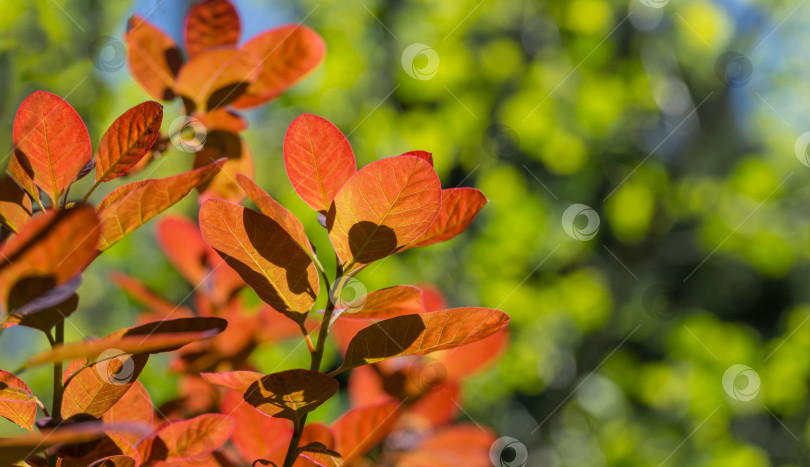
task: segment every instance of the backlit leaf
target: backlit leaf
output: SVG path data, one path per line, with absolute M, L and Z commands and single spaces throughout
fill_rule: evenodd
M 250 371 L 232 371 L 223 373 L 201 373 L 200 375 L 204 380 L 213 385 L 240 391 L 245 392 L 249 386 L 263 377 L 261 373 Z
M 153 461 L 168 460 L 201 460 L 224 444 L 230 437 L 234 430 L 235 424 L 234 420 L 225 415 L 215 414 L 205 414 L 188 420 L 171 423 L 160 430 L 152 445 L 149 460 Z
M 400 285 L 371 292 L 351 303 L 357 304 L 357 310 L 353 306 L 339 316 L 343 318 L 362 319 L 375 319 L 379 320 L 403 315 L 420 313 L 425 311 L 421 289 L 408 285 Z
M 307 236 L 303 226 L 296 216 L 259 187 L 255 182 L 245 175 L 240 173 L 236 175 L 236 179 L 241 186 L 260 211 L 265 215 L 276 221 L 307 253 L 314 256 L 313 248 Z
M 210 198 L 220 198 L 239 204 L 246 196 L 244 191 L 236 181 L 235 174 L 242 173 L 252 177 L 254 170 L 254 159 L 247 142 L 236 134 L 228 131 L 212 130 L 208 134 L 203 148 L 194 155 L 194 168 L 203 166 L 221 158 L 227 159 L 221 171 L 209 181 L 204 183 L 197 187 L 200 194 L 197 200 L 201 203 Z
M 400 403 L 388 402 L 383 404 L 367 406 L 351 410 L 338 419 L 332 426 L 336 439 L 335 450 L 341 453 L 345 463 L 349 463 L 353 460 L 364 455 L 385 439 L 394 427 L 398 419 Z
M 269 458 L 277 451 L 286 451 L 292 432 L 292 424 L 284 419 L 269 417 L 256 409 L 243 400 L 243 391 L 228 391 L 224 396 L 221 406 L 221 412 L 230 416 L 236 421 L 236 428 L 232 436 L 231 440 L 243 459 L 250 461 L 256 459 Z
M 27 385 L 21 380 L 9 372 L 0 370 L 0 415 L 21 427 L 33 433 L 34 421 L 35 423 L 37 408 L 36 399 L 31 392 Z
M 356 171 L 355 157 L 348 141 L 338 128 L 324 118 L 309 114 L 302 114 L 291 123 L 285 136 L 283 150 L 287 173 L 294 189 L 305 202 L 315 210 L 324 213 L 328 211 L 337 193 L 344 184 Z
M 21 305 L 37 297 L 33 290 L 28 290 L 19 298 L 10 297 L 13 288 L 22 280 L 37 280 L 39 292 L 44 293 L 56 286 L 63 284 L 77 275 L 95 258 L 100 231 L 98 218 L 93 207 L 83 205 L 66 211 L 51 211 L 35 218 L 23 227 L 18 234 L 0 246 L 0 308 L 12 303 Z
M 19 325 L 49 332 L 56 325 L 72 314 L 78 308 L 78 297 L 76 291 L 81 283 L 81 275 L 76 275 L 72 279 L 45 292 L 31 300 L 27 301 L 27 292 L 14 294 L 9 304 L 10 312 L 6 320 L 5 326 Z M 33 285 L 31 290 L 35 292 L 41 290 L 37 285 Z M 51 280 L 45 278 L 44 283 L 50 284 Z M 25 280 L 25 283 L 38 282 Z M 21 304 L 15 303 L 17 301 L 26 302 Z
M 509 320 L 508 316 L 499 310 L 475 307 L 466 307 L 447 310 L 395 317 L 374 324 L 360 331 L 351 341 L 346 352 L 344 363 L 336 373 L 358 366 L 404 355 L 421 355 L 440 350 L 456 347 L 483 339 L 505 327 Z
M 114 121 L 102 137 L 95 158 L 96 181 L 109 181 L 126 174 L 149 152 L 158 135 L 163 117 L 163 106 L 151 100 L 140 104 L 128 110 Z
M 426 466 L 437 467 L 478 466 L 491 466 L 490 450 L 497 437 L 494 434 L 477 426 L 469 424 L 463 425 L 452 425 L 441 429 L 424 440 L 412 451 L 405 454 L 397 460 L 397 467 L 422 467 Z
M 234 49 L 217 49 L 202 52 L 190 59 L 179 71 L 175 88 L 177 93 L 183 97 L 188 112 L 201 111 L 210 111 L 234 101 L 258 78 L 261 66 L 258 57 L 252 53 Z
M 266 303 L 295 320 L 303 320 L 312 307 L 319 292 L 319 280 L 316 268 L 307 254 L 284 229 L 279 223 L 260 213 L 223 200 L 211 199 L 204 203 L 200 211 L 200 224 L 204 238 Z
M 144 89 L 154 98 L 160 100 L 172 100 L 175 96 L 174 88 L 176 76 L 183 63 L 183 59 L 179 48 L 173 39 L 138 15 L 133 15 L 129 20 L 125 37 L 128 45 L 128 57 L 131 71 L 133 76 Z
M 112 425 L 129 423 L 142 424 L 146 426 L 152 426 L 154 419 L 154 410 L 151 399 L 143 384 L 136 380 L 127 392 L 108 410 L 102 415 L 102 421 L 106 424 Z M 126 439 L 135 446 L 143 437 L 140 433 L 118 432 L 118 434 Z
M 202 52 L 212 48 L 227 46 L 234 46 L 238 43 L 240 32 L 240 22 L 238 14 L 233 5 L 228 0 L 207 0 L 193 5 L 186 16 L 185 33 L 185 49 L 190 57 L 194 57 Z
M 33 200 L 38 201 L 41 199 L 39 189 L 34 182 L 33 177 L 33 173 L 28 163 L 24 168 L 16 154 L 12 153 L 7 169 L 12 178 L 16 181 L 23 190 L 30 195 Z
M 310 28 L 299 24 L 293 24 L 271 29 L 251 39 L 242 46 L 242 50 L 249 52 L 261 59 L 261 71 L 255 83 L 251 84 L 243 95 L 233 103 L 234 107 L 244 108 L 255 106 L 274 98 L 303 78 L 322 61 L 326 47 L 320 36 Z
M 98 246 L 102 250 L 107 249 L 119 240 L 164 210 L 179 202 L 184 197 L 196 186 L 208 180 L 218 172 L 224 162 L 222 160 L 207 166 L 177 175 L 161 179 L 152 179 L 135 183 L 135 187 L 122 186 L 115 190 L 100 203 L 98 208 L 102 226 L 101 239 Z
M 344 462 L 339 453 L 328 449 L 322 443 L 310 443 L 299 448 L 299 455 L 311 461 L 315 464 L 322 467 L 342 467 Z
M 122 273 L 115 272 L 110 275 L 110 281 L 117 285 L 136 301 L 147 307 L 149 311 L 164 317 L 168 315 L 185 316 L 192 316 L 191 310 L 184 306 L 174 304 L 157 295 L 143 284 L 139 281 Z
M 18 232 L 31 218 L 32 214 L 32 204 L 31 199 L 26 193 L 15 181 L 12 177 L 0 172 L 0 223 L 14 232 Z
M 60 447 L 59 454 L 64 456 L 60 457 L 59 467 L 85 467 L 100 459 L 109 458 L 113 456 L 124 456 L 135 460 L 136 464 L 140 464 L 140 455 L 138 451 L 128 440 L 116 433 L 108 431 L 104 437 L 97 441 L 89 444 L 80 444 Z M 126 465 L 126 459 L 122 461 Z M 108 465 L 115 465 L 114 463 Z
M 270 374 L 251 384 L 244 394 L 245 400 L 260 411 L 270 416 L 295 420 L 318 407 L 332 397 L 338 390 L 338 382 L 325 374 L 314 371 L 296 369 Z
M 421 158 L 426 161 L 432 166 L 434 166 L 433 157 L 431 152 L 419 150 L 414 151 L 410 151 L 402 154 L 402 156 L 413 156 Z
M 37 91 L 24 100 L 18 110 L 14 121 L 13 138 L 16 156 L 23 169 L 32 176 L 34 182 L 56 202 L 66 188 L 75 180 L 82 169 L 92 157 L 91 143 L 87 129 L 77 112 L 63 99 L 53 94 L 43 91 Z
M 442 190 L 442 202 L 438 217 L 428 230 L 408 247 L 420 247 L 442 242 L 451 239 L 465 230 L 488 201 L 481 191 L 474 188 L 451 188 Z
M 330 239 L 346 272 L 390 255 L 405 247 L 422 235 L 436 219 L 441 205 L 441 189 L 439 179 L 432 167 L 423 159 L 412 156 L 401 156 L 381 159 L 362 168 L 345 183 L 334 198 L 334 209 L 327 218 Z
M 89 467 L 137 467 L 139 464 L 135 458 L 129 456 L 119 455 L 109 456 L 98 460 L 89 465 Z
M 63 418 L 68 418 L 76 414 L 85 413 L 99 418 L 121 399 L 133 384 L 147 363 L 148 355 L 121 355 L 80 370 L 87 361 L 82 359 L 72 361 L 65 371 L 66 376 L 73 375 L 64 390 L 61 413 Z

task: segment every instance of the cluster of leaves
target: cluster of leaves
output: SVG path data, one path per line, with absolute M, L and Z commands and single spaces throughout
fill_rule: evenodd
M 29 359 L 17 372 L 0 371 L 0 415 L 30 431 L 31 435 L 0 440 L 0 463 L 24 465 L 224 465 L 255 461 L 264 465 L 362 465 L 365 456 L 394 430 L 423 429 L 419 442 L 379 453 L 399 465 L 417 465 L 442 450 L 446 466 L 471 458 L 484 465 L 493 434 L 464 426 L 438 428 L 451 421 L 459 380 L 483 364 L 480 346 L 450 357 L 451 349 L 478 342 L 501 348 L 508 317 L 499 310 L 475 307 L 448 309 L 424 298 L 420 288 L 399 285 L 367 294 L 360 309 L 341 299 L 344 289 L 362 269 L 395 253 L 448 240 L 463 232 L 487 201 L 481 192 L 471 188 L 442 189 L 429 152 L 417 151 L 383 159 L 357 170 L 354 154 L 344 135 L 326 119 L 305 113 L 293 121 L 284 140 L 286 169 L 296 191 L 317 213 L 335 250 L 336 273 L 328 276 L 298 219 L 242 173 L 236 179 L 260 211 L 217 198 L 207 199 L 200 209 L 200 228 L 183 218 L 167 218 L 159 225 L 161 243 L 184 276 L 198 288 L 195 311 L 166 302 L 133 279 L 120 275 L 116 281 L 149 308 L 141 323 L 96 340 L 64 343 L 64 319 L 77 309 L 81 273 L 98 254 L 214 176 L 222 168 L 222 160 L 171 178 L 132 182 L 115 189 L 95 207 L 84 202 L 98 185 L 137 169 L 154 144 L 162 118 L 162 106 L 150 101 L 125 112 L 106 132 L 93 158 L 86 128 L 76 112 L 62 98 L 39 91 L 22 103 L 15 121 L 15 154 L 6 180 L 0 214 L 8 238 L 0 246 L 0 303 L 4 311 L 2 327 L 27 326 L 43 331 L 52 348 Z M 330 426 L 306 423 L 307 415 L 336 394 L 340 383 L 333 376 L 366 365 L 379 369 L 377 385 L 362 385 L 372 404 L 361 404 Z M 136 381 L 151 354 L 178 351 L 174 369 L 184 374 L 184 398 L 154 414 L 147 390 Z M 263 375 L 248 367 L 247 358 L 258 343 L 282 339 L 301 334 L 311 354 L 311 367 Z M 15 373 L 44 364 L 54 365 L 54 393 L 50 412 Z M 321 372 L 325 343 L 333 324 L 342 336 L 343 363 L 328 374 Z M 82 201 L 69 201 L 69 186 L 95 168 L 96 182 Z M 424 382 L 425 355 L 436 351 L 451 374 Z M 239 291 L 248 285 L 264 303 L 257 311 L 246 305 Z M 453 389 L 431 399 L 427 397 L 438 383 Z M 477 439 L 477 450 L 456 442 L 451 439 Z M 317 298 L 326 297 L 322 316 L 315 311 Z M 420 412 L 430 414 L 421 424 L 413 421 Z M 233 437 L 233 450 L 224 445 Z
M 250 150 L 239 134 L 248 124 L 232 109 L 246 109 L 261 105 L 273 99 L 304 77 L 321 62 L 325 53 L 325 44 L 316 32 L 300 24 L 290 24 L 267 30 L 239 46 L 241 28 L 238 12 L 228 0 L 208 0 L 195 4 L 189 11 L 185 19 L 184 42 L 185 56 L 173 39 L 141 17 L 135 15 L 129 21 L 126 37 L 130 69 L 135 79 L 154 99 L 168 101 L 180 97 L 187 117 L 179 122 L 170 138 L 176 138 L 188 152 L 195 152 L 194 168 L 223 157 L 228 158 L 221 174 L 201 187 L 201 198 L 215 197 L 240 202 L 246 195 L 234 181 L 235 173 L 242 173 L 252 177 L 254 165 Z

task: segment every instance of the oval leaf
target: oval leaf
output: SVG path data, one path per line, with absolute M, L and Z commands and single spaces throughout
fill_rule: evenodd
M 77 112 L 63 99 L 53 94 L 43 91 L 37 91 L 24 100 L 18 110 L 14 121 L 13 138 L 16 156 L 20 164 L 32 177 L 34 182 L 51 197 L 52 202 L 56 202 L 67 187 L 74 182 L 82 169 L 92 157 L 90 138 L 86 127 Z
M 19 233 L 0 247 L 0 306 L 9 309 L 8 305 L 16 304 L 20 306 L 49 291 L 54 287 L 65 283 L 73 278 L 85 268 L 97 255 L 96 248 L 100 234 L 99 221 L 94 209 L 89 206 L 83 205 L 76 208 L 63 211 L 51 211 L 34 219 L 23 227 Z M 24 280 L 37 282 L 36 287 L 30 287 L 23 292 L 20 288 L 20 283 Z
M 244 394 L 245 401 L 260 411 L 270 416 L 289 419 L 295 421 L 305 414 L 314 410 L 329 399 L 337 392 L 339 384 L 336 380 L 322 373 L 314 371 L 296 369 L 270 374 L 251 384 Z
M 408 285 L 401 285 L 370 292 L 365 296 L 352 302 L 352 306 L 345 312 L 340 314 L 341 318 L 364 319 L 373 319 L 380 320 L 403 315 L 420 313 L 425 311 L 422 295 L 422 290 L 416 287 Z
M 394 402 L 387 402 L 382 404 L 363 407 L 351 410 L 337 420 L 332 427 L 336 439 L 335 450 L 342 454 L 344 463 L 348 463 L 364 455 L 387 437 L 398 420 L 400 403 Z
M 410 151 L 402 154 L 402 156 L 413 156 L 418 157 L 428 162 L 432 166 L 434 166 L 433 157 L 431 152 L 419 150 L 414 151 Z
M 103 414 L 102 421 L 106 424 L 112 425 L 121 424 L 141 424 L 145 426 L 152 426 L 154 419 L 154 408 L 150 397 L 146 389 L 139 381 L 135 380 L 133 385 L 129 389 L 112 407 Z M 135 445 L 143 438 L 143 434 L 124 432 L 116 433 L 134 445 Z
M 10 372 L 0 370 L 0 416 L 5 418 L 23 428 L 33 433 L 33 428 L 36 417 L 37 408 L 36 399 L 26 384 Z
M 149 355 L 122 355 L 82 369 L 87 360 L 75 360 L 67 367 L 65 375 L 73 375 L 64 390 L 62 402 L 61 414 L 65 419 L 77 414 L 84 413 L 99 418 L 121 399 L 133 384 L 145 366 Z
M 260 70 L 260 62 L 253 53 L 232 49 L 207 50 L 194 57 L 182 67 L 177 77 L 176 92 L 185 99 L 187 112 L 202 111 L 210 111 L 227 104 L 239 97 L 258 77 Z
M 221 412 L 234 418 L 236 422 L 236 427 L 231 440 L 243 459 L 248 460 L 270 458 L 278 449 L 286 452 L 292 432 L 292 424 L 286 420 L 267 416 L 244 401 L 243 396 L 244 391 L 228 391 L 223 398 L 221 406 Z
M 172 423 L 161 429 L 153 443 L 148 461 L 172 460 L 177 461 L 189 460 L 193 461 L 203 459 L 220 447 L 230 438 L 235 426 L 234 420 L 226 415 L 214 414 L 205 414 L 188 420 Z
M 250 52 L 261 59 L 261 69 L 257 80 L 249 86 L 243 95 L 233 102 L 234 107 L 243 108 L 255 106 L 274 98 L 304 77 L 320 63 L 324 56 L 326 47 L 320 36 L 310 28 L 299 24 L 292 24 L 272 29 L 253 38 L 242 46 L 242 50 Z
M 125 36 L 128 47 L 128 56 L 130 68 L 133 76 L 144 89 L 154 98 L 160 100 L 172 100 L 175 96 L 174 88 L 176 76 L 183 63 L 183 58 L 177 45 L 173 39 L 138 15 L 134 15 L 129 19 L 127 31 Z
M 348 180 L 337 194 L 327 220 L 330 239 L 346 272 L 393 254 L 421 236 L 436 219 L 441 205 L 441 192 L 440 181 L 433 168 L 423 159 L 413 156 L 401 156 L 382 159 L 365 166 Z
M 81 283 L 81 275 L 77 275 L 70 280 L 49 290 L 36 298 L 21 305 L 10 302 L 11 311 L 6 321 L 6 325 L 19 325 L 40 330 L 44 332 L 49 332 L 56 325 L 72 314 L 78 308 L 78 295 L 75 293 Z
M 293 187 L 302 199 L 315 210 L 324 213 L 328 211 L 337 193 L 344 184 L 356 171 L 355 157 L 348 141 L 338 128 L 324 118 L 309 114 L 302 114 L 293 121 L 286 132 L 283 148 L 286 170 Z
M 18 185 L 13 178 L 5 174 L 0 174 L 0 224 L 17 233 L 31 218 L 32 214 L 32 203 L 31 198 L 27 195 L 25 190 Z
M 189 11 L 186 17 L 185 32 L 185 49 L 189 57 L 193 57 L 209 49 L 224 46 L 235 46 L 238 42 L 240 34 L 240 22 L 238 14 L 233 5 L 228 0 L 206 0 L 193 6 Z
M 137 182 L 119 187 L 107 196 L 98 206 L 99 214 L 102 225 L 99 249 L 105 250 L 122 238 L 161 212 L 177 203 L 187 195 L 193 188 L 205 182 L 215 175 L 221 169 L 224 159 L 210 165 L 181 174 L 161 179 L 153 179 Z
M 474 188 L 452 188 L 441 190 L 442 198 L 440 211 L 434 223 L 416 240 L 409 247 L 420 247 L 442 242 L 455 237 L 466 229 L 488 201 L 481 191 Z
M 318 273 L 311 259 L 279 223 L 260 213 L 223 200 L 211 199 L 204 203 L 200 211 L 200 223 L 203 237 L 247 283 L 256 291 L 260 298 L 277 310 L 297 321 L 302 321 L 313 306 L 319 292 Z
M 467 307 L 397 317 L 378 322 L 360 331 L 351 341 L 346 352 L 344 364 L 334 373 L 341 372 L 359 366 L 403 355 L 421 355 L 440 350 L 452 348 L 480 340 L 504 328 L 509 321 L 509 317 L 501 311 L 487 308 Z
M 310 443 L 299 448 L 299 456 L 307 459 L 311 461 L 315 464 L 322 467 L 341 467 L 344 465 L 344 461 L 339 453 L 328 449 L 323 444 L 315 442 L 317 443 Z
M 103 182 L 112 180 L 128 173 L 150 150 L 157 138 L 163 118 L 163 106 L 156 102 L 150 101 L 138 105 L 128 110 L 114 121 L 102 137 L 95 159 L 96 181 Z

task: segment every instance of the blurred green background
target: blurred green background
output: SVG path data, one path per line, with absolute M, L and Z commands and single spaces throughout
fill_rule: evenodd
M 501 308 L 511 316 L 511 347 L 496 367 L 466 383 L 465 419 L 471 418 L 527 445 L 530 466 L 810 466 L 808 384 L 810 377 L 810 307 L 808 300 L 810 237 L 810 135 L 807 46 L 810 9 L 805 3 L 746 0 L 511 0 L 402 1 L 304 0 L 297 2 L 235 0 L 243 21 L 243 41 L 271 26 L 301 21 L 322 34 L 328 46 L 326 61 L 314 74 L 272 103 L 250 113 L 246 138 L 256 159 L 256 182 L 300 216 L 322 252 L 329 244 L 310 209 L 294 194 L 284 171 L 281 147 L 286 126 L 301 112 L 328 117 L 349 137 L 360 165 L 413 149 L 431 150 L 444 187 L 477 186 L 491 199 L 467 233 L 451 242 L 397 255 L 359 277 L 370 290 L 400 283 L 434 283 L 446 293 L 452 306 L 475 305 Z M 85 120 L 95 145 L 104 130 L 122 111 L 148 98 L 129 75 L 121 39 L 128 15 L 139 12 L 179 41 L 187 1 L 4 0 L 0 5 L 0 147 L 10 149 L 13 117 L 21 100 L 41 88 L 65 97 Z M 107 281 L 110 271 L 125 271 L 175 301 L 188 300 L 190 289 L 154 244 L 154 221 L 100 257 L 85 275 L 80 310 L 68 321 L 68 340 L 103 334 L 132 323 L 139 308 Z M 12 369 L 48 343 L 36 331 L 14 328 L 0 338 L 0 368 Z M 161 359 L 155 357 L 143 376 L 156 403 L 170 399 L 176 391 Z M 191 167 L 191 155 L 170 150 L 150 176 L 169 175 Z M 254 362 L 266 372 L 278 367 L 289 348 L 260 348 Z M 38 394 L 48 397 L 51 370 L 44 368 L 21 375 Z M 735 363 L 753 368 L 759 384 L 749 371 L 723 386 L 723 374 Z M 198 204 L 191 196 L 171 211 L 195 215 Z M 166 108 L 164 131 L 181 110 L 177 101 Z M 284 361 L 283 367 L 304 366 L 306 354 Z M 736 400 L 732 395 L 747 391 L 756 395 L 751 401 Z M 0 432 L 14 431 L 3 422 Z

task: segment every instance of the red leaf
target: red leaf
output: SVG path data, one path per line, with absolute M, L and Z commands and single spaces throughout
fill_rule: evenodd
M 141 463 L 133 457 L 121 455 L 116 455 L 114 456 L 109 456 L 98 460 L 89 465 L 89 467 L 136 467 Z
M 262 300 L 296 321 L 302 321 L 312 307 L 319 292 L 318 273 L 312 261 L 296 242 L 277 222 L 262 214 L 223 200 L 211 199 L 204 203 L 200 211 L 200 224 L 204 238 L 225 260 L 257 293 Z
M 64 191 L 75 180 L 82 169 L 92 157 L 91 145 L 88 131 L 79 115 L 64 99 L 44 91 L 37 91 L 24 100 L 18 110 L 14 122 L 13 139 L 17 159 L 26 172 L 30 174 L 36 184 L 51 197 L 52 202 L 57 202 Z
M 221 446 L 229 439 L 234 430 L 235 424 L 234 420 L 228 416 L 217 414 L 204 414 L 189 420 L 172 423 L 166 426 L 159 431 L 156 439 L 153 443 L 149 458 L 150 461 L 168 460 L 191 461 L 202 460 Z
M 112 180 L 128 173 L 150 150 L 157 138 L 163 118 L 163 106 L 153 101 L 148 101 L 131 108 L 115 120 L 102 137 L 95 159 L 96 181 L 103 182 Z
M 182 68 L 178 74 L 175 88 L 177 93 L 183 97 L 188 112 L 201 111 L 210 111 L 234 101 L 258 78 L 261 66 L 258 57 L 252 53 L 233 49 L 216 49 L 202 52 L 189 60 Z
M 283 151 L 287 173 L 294 189 L 305 202 L 315 210 L 325 214 L 329 209 L 338 191 L 356 171 L 355 157 L 348 141 L 338 128 L 324 118 L 309 114 L 302 114 L 291 123 L 285 136 Z
M 228 0 L 206 0 L 193 6 L 189 11 L 186 17 L 185 30 L 185 49 L 190 57 L 194 57 L 202 52 L 213 48 L 225 46 L 234 46 L 238 43 L 240 32 L 240 22 L 238 14 L 233 5 Z
M 343 467 L 344 462 L 339 453 L 326 448 L 327 447 L 320 443 L 309 443 L 299 448 L 300 454 L 298 455 L 310 461 L 317 466 L 326 467 Z
M 262 213 L 277 222 L 301 247 L 308 254 L 314 258 L 315 253 L 302 224 L 295 215 L 265 192 L 254 182 L 248 177 L 242 174 L 237 174 L 236 177 L 238 182 L 246 192 L 248 196 Z
M 89 445 L 83 444 L 60 447 L 59 454 L 65 454 L 59 460 L 58 467 L 84 467 L 90 465 L 95 461 L 113 456 L 124 456 L 130 459 L 134 459 L 136 464 L 140 464 L 141 458 L 139 453 L 133 445 L 123 437 L 113 432 L 108 432 L 103 438 Z M 115 462 L 106 464 L 109 466 L 115 465 Z M 128 465 L 124 458 L 124 465 Z
M 236 428 L 232 437 L 232 441 L 243 459 L 249 462 L 256 459 L 269 458 L 277 451 L 286 451 L 292 432 L 292 427 L 289 421 L 278 418 L 269 417 L 245 402 L 242 395 L 243 391 L 228 391 L 223 399 L 221 407 L 222 413 L 229 415 L 236 421 Z
M 33 428 L 36 417 L 37 407 L 36 400 L 31 391 L 25 383 L 10 372 L 0 370 L 0 415 L 21 427 L 33 433 Z
M 121 399 L 131 386 L 145 366 L 149 355 L 121 355 L 116 351 L 100 354 L 99 362 L 89 367 L 81 369 L 87 361 L 83 359 L 72 361 L 65 371 L 65 378 L 72 376 L 63 393 L 61 416 L 65 419 L 77 414 L 85 413 L 97 418 L 101 416 Z M 104 360 L 108 356 L 113 358 Z
M 414 151 L 410 151 L 402 154 L 402 156 L 413 156 L 418 157 L 428 162 L 432 166 L 434 166 L 433 157 L 431 152 L 419 150 Z
M 122 238 L 164 210 L 177 203 L 189 193 L 193 188 L 210 179 L 220 170 L 224 161 L 222 160 L 213 164 L 181 174 L 161 179 L 152 179 L 122 186 L 110 193 L 98 206 L 99 214 L 102 224 L 102 230 L 99 248 L 104 251 Z
M 423 467 L 427 466 L 436 467 L 479 466 L 491 466 L 489 454 L 491 446 L 496 440 L 496 436 L 490 432 L 473 425 L 453 425 L 437 432 L 422 442 L 413 452 L 407 453 L 398 459 L 397 467 Z
M 95 257 L 100 230 L 98 217 L 92 207 L 84 205 L 64 211 L 51 211 L 34 219 L 23 227 L 18 234 L 0 246 L 0 308 L 7 306 L 11 300 L 10 293 L 12 289 L 19 281 L 35 279 L 41 282 L 41 293 L 46 292 L 55 286 L 63 284 L 81 272 Z M 41 294 L 30 294 L 22 298 L 18 297 L 14 300 L 17 304 L 24 304 Z
M 451 239 L 465 230 L 488 201 L 481 191 L 474 188 L 451 188 L 441 190 L 442 198 L 440 211 L 434 223 L 416 240 L 408 247 L 420 247 L 442 242 Z
M 399 404 L 394 402 L 388 402 L 382 404 L 363 407 L 349 411 L 333 424 L 332 429 L 336 436 L 335 450 L 341 453 L 345 463 L 349 463 L 353 460 L 366 454 L 375 446 L 384 440 L 394 427 L 397 421 L 399 413 Z
M 293 24 L 272 29 L 253 38 L 242 46 L 242 50 L 252 53 L 261 59 L 261 72 L 255 83 L 248 87 L 246 92 L 233 103 L 234 107 L 243 108 L 255 106 L 272 99 L 300 80 L 318 65 L 324 56 L 326 47 L 320 36 L 308 27 L 298 24 Z
M 438 352 L 432 356 L 441 362 L 447 371 L 447 378 L 457 380 L 476 373 L 498 361 L 508 344 L 508 335 L 504 329 L 482 340 L 457 348 Z
M 366 296 L 352 302 L 352 307 L 347 311 L 338 315 L 343 318 L 360 319 L 373 319 L 380 320 L 403 315 L 420 313 L 425 311 L 421 289 L 408 285 L 401 285 L 370 292 Z
M 263 377 L 261 373 L 250 371 L 232 371 L 223 373 L 201 373 L 200 375 L 204 380 L 213 385 L 236 390 L 244 393 L 250 385 Z
M 133 76 L 146 91 L 154 98 L 160 100 L 172 100 L 175 96 L 174 86 L 177 74 L 182 65 L 183 61 L 179 48 L 173 39 L 138 15 L 133 15 L 128 22 L 128 28 L 125 37 L 128 44 L 128 54 L 130 67 Z
M 0 224 L 17 233 L 31 218 L 32 214 L 32 204 L 31 199 L 26 193 L 24 189 L 20 188 L 12 177 L 5 174 L 0 174 Z
M 11 438 L 0 438 L 0 465 L 12 465 L 16 462 L 26 459 L 53 446 L 61 444 L 69 444 L 82 443 L 99 439 L 105 435 L 106 430 L 125 427 L 112 427 L 104 426 L 100 423 L 79 423 L 74 425 L 66 426 L 26 436 Z M 138 431 L 131 427 L 132 431 Z
M 362 330 L 353 338 L 347 349 L 344 363 L 335 373 L 341 372 L 358 366 L 404 355 L 421 355 L 440 350 L 457 347 L 480 340 L 504 328 L 510 319 L 502 311 L 486 308 L 468 307 L 411 315 L 405 315 L 381 321 Z
M 136 380 L 126 393 L 108 410 L 102 415 L 102 421 L 106 424 L 112 425 L 134 423 L 152 427 L 154 419 L 154 410 L 151 399 L 146 389 L 140 382 Z M 134 445 L 138 443 L 144 436 L 137 433 L 117 432 L 117 434 L 121 436 Z
M 400 156 L 379 160 L 364 167 L 349 179 L 335 196 L 334 207 L 327 219 L 330 239 L 346 272 L 393 254 L 418 238 L 427 230 L 437 217 L 441 203 L 441 189 L 439 179 L 432 167 L 422 159 L 412 156 Z
M 314 371 L 302 370 L 289 370 L 281 372 L 270 374 L 251 384 L 244 395 L 246 401 L 260 411 L 270 416 L 295 420 L 318 407 L 332 397 L 338 391 L 338 382 L 325 374 Z
M 22 163 L 18 159 L 17 154 L 12 154 L 7 168 L 8 172 L 24 191 L 29 194 L 32 199 L 38 202 L 41 200 L 40 196 L 39 189 L 34 182 L 33 178 L 33 174 L 28 163 L 26 163 L 26 167 L 23 167 Z
M 159 316 L 164 317 L 171 315 L 178 317 L 193 316 L 191 310 L 184 306 L 174 304 L 157 295 L 136 279 L 118 272 L 113 272 L 110 277 L 110 281 L 116 284 L 135 300 L 141 304 L 147 307 L 149 311 L 154 313 Z

